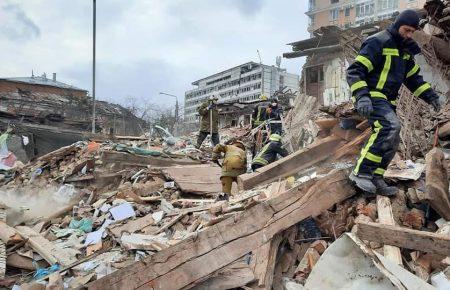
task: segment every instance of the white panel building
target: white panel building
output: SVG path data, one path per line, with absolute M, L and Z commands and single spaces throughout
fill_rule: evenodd
M 255 63 L 256 62 L 249 62 L 198 80 L 191 84 L 197 87 L 185 93 L 184 116 L 185 123 L 194 123 L 198 121 L 197 107 L 212 95 L 217 96 L 220 102 L 235 101 L 249 101 L 257 99 L 263 94 L 269 97 L 279 90 L 285 88 L 294 91 L 298 91 L 299 85 L 299 76 L 294 74 L 289 73 L 284 69 L 278 67 Z

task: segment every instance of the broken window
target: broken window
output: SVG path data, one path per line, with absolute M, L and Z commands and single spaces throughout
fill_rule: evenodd
M 330 0 L 330 3 L 333 4 L 339 3 L 339 0 Z
M 323 69 L 323 67 L 321 66 L 313 66 L 315 67 L 311 67 L 307 68 L 307 73 L 306 71 L 307 77 L 307 82 L 310 83 L 316 83 L 320 82 L 324 80 Z

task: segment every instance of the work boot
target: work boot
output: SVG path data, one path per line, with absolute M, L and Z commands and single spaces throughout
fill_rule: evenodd
M 368 176 L 358 176 L 356 175 L 352 172 L 349 177 L 350 180 L 360 189 L 366 193 L 370 195 L 375 195 L 377 191 L 377 187 L 374 185 L 372 177 Z
M 399 191 L 397 187 L 393 186 L 389 186 L 384 180 L 382 176 L 375 176 L 373 179 L 373 183 L 376 187 L 377 191 L 375 192 L 379 195 L 383 195 L 384 196 L 391 197 L 395 196 L 398 192 Z
M 219 193 L 217 197 L 215 198 L 215 202 L 220 201 L 229 201 L 229 194 L 225 193 L 221 192 L 223 193 Z

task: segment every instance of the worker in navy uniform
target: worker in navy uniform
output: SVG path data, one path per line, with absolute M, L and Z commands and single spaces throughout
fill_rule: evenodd
M 282 147 L 281 136 L 277 134 L 273 134 L 269 136 L 269 141 L 261 150 L 255 157 L 252 162 L 252 169 L 255 170 L 271 163 L 275 161 L 278 155 L 284 157 L 289 154 L 287 150 Z
M 359 114 L 367 118 L 372 128 L 372 133 L 362 150 L 350 178 L 358 187 L 367 193 L 394 196 L 398 191 L 397 187 L 387 185 L 383 178 L 384 173 L 399 147 L 401 124 L 396 114 L 396 102 L 399 89 L 403 83 L 414 96 L 420 98 L 434 107 L 435 111 L 439 111 L 441 107 L 438 96 L 427 82 L 422 79 L 419 66 L 414 62 L 414 56 L 420 52 L 420 48 L 412 38 L 413 32 L 419 28 L 419 18 L 416 12 L 412 10 L 404 10 L 387 29 L 369 37 L 364 41 L 359 52 L 354 61 L 347 70 L 347 79 L 352 95 L 352 99 Z

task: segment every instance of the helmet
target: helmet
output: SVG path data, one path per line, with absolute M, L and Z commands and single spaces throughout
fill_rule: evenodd
M 269 138 L 270 142 L 271 141 L 281 142 L 281 136 L 278 134 L 271 134 Z
M 210 102 L 211 101 L 217 101 L 218 99 L 216 96 L 212 95 L 209 97 Z
M 261 95 L 260 98 L 261 101 L 267 101 L 268 99 L 266 95 Z

